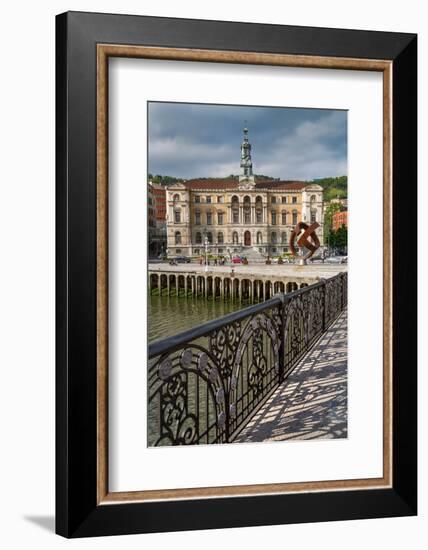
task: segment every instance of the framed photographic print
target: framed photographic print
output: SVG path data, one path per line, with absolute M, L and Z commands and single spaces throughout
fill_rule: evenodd
M 416 224 L 416 35 L 407 34 L 68 12 L 57 17 L 57 533 L 70 537 L 416 515 L 416 235 L 409 236 L 409 223 Z

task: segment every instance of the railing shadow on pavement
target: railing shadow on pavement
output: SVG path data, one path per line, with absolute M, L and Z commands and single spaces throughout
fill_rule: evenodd
M 284 384 L 277 389 L 264 405 L 250 420 L 236 438 L 236 442 L 281 441 L 299 439 L 309 440 L 327 438 L 341 439 L 347 437 L 347 344 L 346 340 L 347 330 L 347 320 L 346 313 L 342 313 L 322 336 L 315 345 L 298 363 Z

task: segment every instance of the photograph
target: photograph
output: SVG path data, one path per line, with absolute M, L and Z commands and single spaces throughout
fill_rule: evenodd
M 339 439 L 348 438 L 347 329 L 348 219 L 348 110 L 326 109 L 147 101 L 147 181 L 147 236 L 148 302 L 147 443 L 147 447 L 233 443 L 286 442 L 296 440 Z

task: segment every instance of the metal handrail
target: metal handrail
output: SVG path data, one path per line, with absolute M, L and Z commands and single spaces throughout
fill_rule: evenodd
M 202 325 L 183 331 L 175 335 L 162 339 L 156 340 L 148 345 L 148 359 L 151 359 L 159 355 L 167 352 L 171 352 L 188 342 L 205 336 L 211 332 L 217 330 L 234 322 L 239 321 L 249 316 L 263 311 L 281 303 L 285 304 L 297 296 L 321 286 L 325 285 L 325 279 L 318 282 L 290 293 L 279 293 L 265 301 L 255 305 L 249 306 L 207 322 Z

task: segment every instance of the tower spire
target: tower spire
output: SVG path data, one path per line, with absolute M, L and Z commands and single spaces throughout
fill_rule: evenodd
M 255 182 L 253 174 L 251 152 L 251 145 L 248 139 L 248 128 L 244 127 L 243 131 L 244 135 L 243 141 L 241 145 L 241 157 L 240 166 L 242 171 L 239 177 L 239 182 L 246 186 L 253 187 Z

